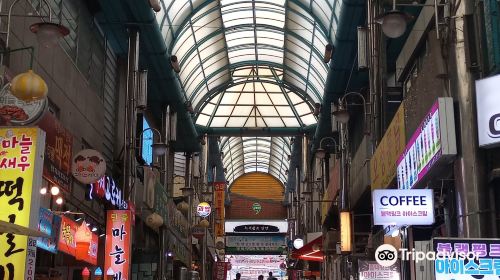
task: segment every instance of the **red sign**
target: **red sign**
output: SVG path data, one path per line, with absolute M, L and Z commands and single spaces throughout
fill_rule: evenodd
M 214 272 L 214 280 L 226 280 L 228 267 L 229 262 L 216 262 L 216 264 Z
M 61 223 L 59 239 L 58 244 L 58 250 L 73 256 L 76 256 L 76 243 L 75 234 L 78 229 L 79 225 L 78 223 L 64 216 L 61 216 Z M 89 263 L 93 265 L 97 265 L 98 241 L 98 236 L 92 232 L 92 239 L 89 248 L 88 255 L 82 260 Z
M 59 239 L 58 244 L 58 250 L 73 256 L 77 255 L 76 254 L 76 244 L 75 235 L 78 228 L 78 224 L 74 221 L 64 216 L 62 216 Z
M 131 262 L 130 246 L 131 230 L 131 221 L 132 219 L 130 210 L 107 210 L 106 242 L 105 251 L 105 261 L 104 272 L 106 273 L 111 268 L 114 275 L 113 279 L 129 280 L 129 270 Z
M 88 197 L 91 200 L 96 199 L 100 199 L 108 202 L 112 205 L 119 209 L 125 210 L 129 208 L 127 204 L 123 197 L 123 193 L 121 189 L 115 182 L 113 178 L 109 176 L 104 176 L 94 183 L 89 184 L 89 188 Z
M 72 180 L 71 169 L 72 152 L 73 138 L 69 131 L 61 124 L 53 114 L 47 113 L 38 123 L 39 127 L 46 132 L 46 143 L 45 156 L 43 170 L 43 175 L 47 180 L 69 192 Z
M 92 237 L 88 253 L 88 255 L 82 260 L 89 263 L 93 265 L 97 265 L 98 244 L 98 237 L 96 234 L 92 233 Z
M 216 221 L 215 228 L 215 233 L 216 237 L 221 237 L 225 235 L 224 229 L 225 207 L 224 208 L 225 194 L 225 188 L 226 186 L 225 182 L 215 182 L 213 183 L 214 189 L 214 193 L 215 199 L 214 203 L 215 209 L 215 217 Z

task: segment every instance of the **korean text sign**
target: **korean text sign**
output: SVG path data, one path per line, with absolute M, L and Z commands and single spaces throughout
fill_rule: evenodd
M 437 162 L 456 155 L 456 142 L 453 107 L 453 102 L 452 98 L 438 98 L 410 139 L 404 151 L 397 162 L 397 180 L 399 189 L 410 189 L 416 187 L 416 184 L 421 181 L 431 170 L 435 166 Z
M 395 178 L 397 166 L 396 164 L 399 157 L 404 151 L 406 146 L 405 129 L 405 118 L 404 101 L 400 106 L 389 126 L 385 134 L 377 148 L 370 162 L 371 189 L 385 188 L 388 187 L 391 181 Z
M 429 189 L 397 190 L 392 189 L 384 190 L 372 190 L 373 214 L 375 225 L 430 225 L 434 223 L 434 205 L 433 190 Z
M 447 280 L 451 279 L 460 280 L 472 279 L 493 280 L 498 280 L 500 276 L 500 239 L 473 239 L 435 238 L 433 241 L 433 248 L 437 255 L 443 256 L 436 259 L 434 263 L 435 269 L 435 280 Z M 456 257 L 456 255 L 460 256 L 470 256 L 470 259 L 466 257 Z M 473 255 L 479 257 L 476 259 L 471 258 Z
M 130 246 L 131 230 L 131 219 L 132 219 L 130 210 L 108 210 L 107 213 L 106 239 L 105 254 L 105 267 L 104 271 L 108 271 L 110 267 L 114 273 L 114 279 L 119 280 L 129 280 L 129 269 L 131 262 Z
M 77 255 L 76 254 L 76 244 L 75 235 L 78 228 L 78 223 L 64 216 L 61 217 L 61 222 L 59 238 L 58 245 L 58 250 L 73 256 Z
M 358 260 L 359 280 L 399 280 L 400 278 L 399 264 L 397 263 L 390 266 L 383 266 L 379 264 L 375 261 L 362 260 Z
M 45 142 L 45 132 L 37 128 L 29 127 L 0 128 L 0 202 L 2 210 L 0 214 L 0 220 L 37 230 L 39 219 L 39 189 L 42 179 L 43 157 Z M 10 233 L 0 234 L 0 279 L 25 279 L 27 263 L 28 247 L 28 237 L 24 235 L 17 235 Z M 33 275 L 26 275 L 26 279 L 33 279 Z
M 36 245 L 37 247 L 45 250 L 55 254 L 57 253 L 58 238 L 60 230 L 61 221 L 61 217 L 53 214 L 50 210 L 44 208 L 40 208 L 39 217 L 39 231 L 46 233 L 49 237 L 48 238 L 44 237 L 38 237 Z
M 214 185 L 215 205 L 215 210 L 216 214 L 215 218 L 217 221 L 215 225 L 215 234 L 217 237 L 224 236 L 224 228 L 225 208 L 224 204 L 225 198 L 225 182 L 214 182 L 213 185 Z
M 38 126 L 47 133 L 45 156 L 45 163 L 43 169 L 43 175 L 46 179 L 68 191 L 70 190 L 72 179 L 71 168 L 73 137 L 67 129 L 58 121 L 56 117 L 49 113 L 48 113 L 39 121 Z
M 215 276 L 214 279 L 217 280 L 226 280 L 227 274 L 227 262 L 216 262 L 216 266 L 214 272 Z

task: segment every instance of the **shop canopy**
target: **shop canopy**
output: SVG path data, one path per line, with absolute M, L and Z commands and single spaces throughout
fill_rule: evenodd
M 292 258 L 297 259 L 306 260 L 310 261 L 323 262 L 324 258 L 324 254 L 322 250 L 321 251 L 322 245 L 322 236 L 321 236 L 304 245 L 302 248 L 298 249 L 292 251 Z M 319 249 L 320 250 L 316 250 L 314 249 Z

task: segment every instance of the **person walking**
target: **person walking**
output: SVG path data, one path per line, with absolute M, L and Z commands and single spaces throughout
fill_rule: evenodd
M 235 280 L 240 280 L 241 279 L 241 275 L 242 274 L 238 273 L 237 272 Z
M 258 278 L 258 280 L 264 280 L 264 276 L 263 275 L 259 275 Z
M 273 280 L 273 273 L 271 272 L 270 271 L 268 275 L 270 276 L 266 279 L 269 280 Z

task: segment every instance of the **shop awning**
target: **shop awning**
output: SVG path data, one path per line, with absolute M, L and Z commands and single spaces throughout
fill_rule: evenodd
M 292 253 L 292 258 L 297 259 L 312 261 L 323 262 L 324 256 L 324 254 L 322 250 L 321 251 L 322 245 L 322 236 L 321 236 L 306 244 L 301 248 L 297 250 L 293 250 Z

